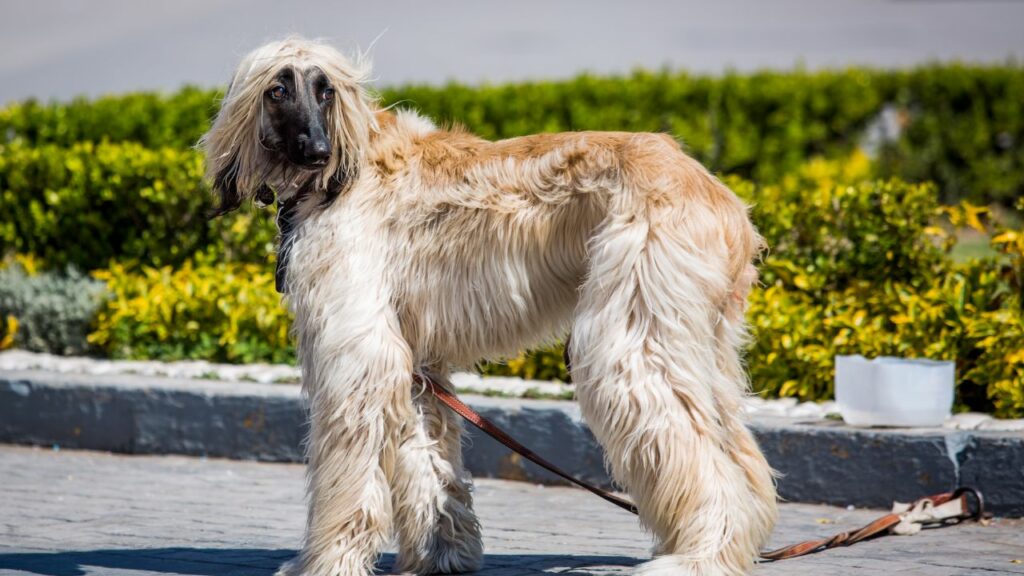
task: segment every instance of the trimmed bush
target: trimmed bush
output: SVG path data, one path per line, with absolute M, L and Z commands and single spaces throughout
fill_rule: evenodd
M 17 143 L 0 147 L 0 227 L 0 253 L 31 253 L 56 269 L 71 265 L 86 270 L 105 267 L 113 260 L 144 262 L 151 265 L 178 264 L 205 250 L 235 261 L 265 261 L 272 258 L 275 229 L 272 212 L 242 212 L 209 221 L 214 199 L 202 181 L 202 159 L 196 151 L 167 148 L 152 150 L 133 143 L 114 144 L 85 142 L 64 149 L 50 144 L 31 148 Z
M 533 133 L 567 130 L 611 130 L 668 132 L 680 138 L 689 151 L 713 170 L 760 179 L 776 178 L 814 154 L 847 154 L 854 148 L 864 127 L 873 119 L 884 102 L 877 73 L 852 70 L 828 72 L 759 72 L 747 75 L 729 74 L 719 78 L 667 72 L 637 72 L 627 77 L 595 77 L 587 75 L 563 82 L 533 82 L 471 88 L 453 83 L 442 88 L 411 86 L 383 92 L 387 102 L 403 102 L 445 123 L 459 123 L 487 138 L 505 138 Z
M 938 184 L 942 200 L 950 204 L 965 198 L 984 205 L 996 201 L 1009 206 L 1024 194 L 1024 69 L 1017 65 L 983 67 L 953 64 L 928 66 L 911 71 L 891 73 L 888 99 L 898 106 L 904 132 L 897 142 L 885 148 L 880 158 L 880 168 L 883 174 L 897 176 L 913 181 L 932 181 Z
M 77 98 L 70 102 L 42 104 L 35 100 L 12 104 L 0 110 L 0 142 L 20 142 L 30 145 L 53 144 L 66 147 L 82 142 L 132 142 L 153 148 L 173 147 L 183 149 L 192 147 L 206 130 L 219 105 L 221 91 L 188 86 L 170 95 L 151 92 L 138 92 L 125 95 L 104 96 L 93 100 Z
M 12 264 L 0 270 L 0 349 L 13 346 L 39 352 L 70 355 L 81 355 L 91 351 L 87 338 L 92 323 L 105 298 L 105 285 L 71 269 L 64 273 L 46 272 L 35 275 L 31 274 L 20 264 Z
M 856 281 L 871 278 L 918 284 L 930 283 L 947 258 L 947 250 L 936 241 L 944 232 L 933 225 L 941 212 L 933 186 L 926 184 L 910 184 L 897 180 L 865 180 L 870 173 L 866 158 L 858 154 L 846 163 L 813 161 L 788 176 L 780 184 L 759 187 L 736 179 L 726 180 L 738 194 L 752 204 L 751 216 L 770 248 L 761 269 L 762 280 L 769 284 L 777 281 L 813 294 L 819 299 Z
M 754 337 L 748 358 L 755 389 L 766 395 L 821 399 L 830 397 L 834 354 L 853 353 L 955 358 L 958 365 L 958 406 L 1009 416 L 1024 416 L 1024 330 L 1020 313 L 1024 278 L 1024 231 L 1004 230 L 991 240 L 1000 257 L 955 264 L 949 256 L 951 225 L 984 229 L 984 209 L 969 205 L 939 206 L 965 198 L 1010 206 L 1024 188 L 1024 67 L 939 65 L 901 72 L 863 70 L 738 74 L 715 77 L 663 72 L 471 88 L 455 84 L 439 87 L 412 86 L 383 91 L 384 103 L 403 101 L 445 123 L 460 123 L 489 139 L 568 129 L 667 131 L 681 138 L 691 152 L 715 170 L 733 175 L 727 182 L 753 205 L 752 216 L 772 247 L 761 267 L 763 285 L 752 294 L 750 315 Z M 294 353 L 287 338 L 287 317 L 272 287 L 273 211 L 245 211 L 212 221 L 205 219 L 213 201 L 201 180 L 202 158 L 191 148 L 215 110 L 218 91 L 189 88 L 171 95 L 137 94 L 61 104 L 15 103 L 0 112 L 0 253 L 30 253 L 50 270 L 96 270 L 114 297 L 101 311 L 91 341 L 113 357 L 212 359 L 222 361 L 292 361 Z M 482 367 L 485 373 L 567 379 L 559 346 Z M 0 347 L 46 335 L 23 320 L 33 303 L 24 297 L 0 316 Z M 895 141 L 880 142 L 874 160 L 857 152 L 866 129 L 883 113 L 901 129 Z M 59 335 L 55 341 L 33 346 L 84 351 L 71 335 Z M 85 304 L 66 305 L 81 326 Z M 60 281 L 85 282 L 82 277 L 59 273 Z
M 208 264 L 187 262 L 180 267 L 143 268 L 136 272 L 121 265 L 94 274 L 105 283 L 113 297 L 98 314 L 95 330 L 88 340 L 113 358 L 174 360 L 187 359 L 203 359 L 218 362 L 250 363 L 263 361 L 281 363 L 294 361 L 294 348 L 288 337 L 290 319 L 275 290 L 273 268 L 250 264 Z
M 1024 416 L 1024 354 L 1024 343 L 1018 297 L 1009 295 L 1006 284 L 999 279 L 999 267 L 994 261 L 978 262 L 955 268 L 934 287 L 925 288 L 889 281 L 855 283 L 819 302 L 802 291 L 775 285 L 753 292 L 749 314 L 754 336 L 748 357 L 751 378 L 756 390 L 764 396 L 794 396 L 806 401 L 832 398 L 835 354 L 862 354 L 868 357 L 884 355 L 953 360 L 957 362 L 959 408 L 991 412 L 1003 417 Z

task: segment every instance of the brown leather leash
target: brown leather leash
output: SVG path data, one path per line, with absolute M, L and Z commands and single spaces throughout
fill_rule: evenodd
M 972 518 L 979 521 L 984 515 L 984 503 L 981 493 L 972 488 L 962 487 L 952 491 L 922 498 L 910 504 L 901 505 L 902 512 L 891 512 L 856 530 L 842 532 L 827 538 L 809 540 L 759 554 L 762 560 L 775 561 L 799 557 L 833 548 L 848 546 L 874 537 L 892 533 L 896 527 L 907 520 L 909 515 L 916 512 L 916 516 L 909 516 L 914 522 L 949 524 Z M 629 501 L 569 474 L 524 446 L 486 418 L 461 401 L 455 394 L 425 375 L 415 374 L 414 381 L 423 386 L 442 403 L 479 429 L 528 460 L 566 480 L 633 514 L 639 514 L 636 505 Z M 943 517 L 931 516 L 927 512 L 954 501 L 959 501 L 959 506 L 952 515 Z M 972 505 L 968 495 L 973 497 L 975 511 L 971 511 Z
M 904 521 L 904 513 L 891 512 L 858 529 L 839 533 L 827 538 L 813 539 L 774 550 L 760 553 L 760 557 L 765 560 L 774 561 L 788 559 L 815 553 L 833 548 L 849 546 L 874 537 L 892 533 L 893 529 Z M 944 525 L 970 519 L 980 520 L 984 515 L 984 503 L 980 492 L 972 488 L 960 487 L 954 491 L 934 495 L 919 499 L 912 503 L 902 506 L 910 511 L 922 508 L 934 508 L 959 499 L 958 514 L 941 520 L 929 520 L 928 523 L 936 523 Z M 977 510 L 972 512 L 968 495 L 973 496 Z

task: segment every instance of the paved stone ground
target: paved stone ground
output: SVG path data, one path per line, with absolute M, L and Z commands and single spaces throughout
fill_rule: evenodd
M 118 456 L 106 454 L 0 446 L 0 576 L 33 574 L 55 576 L 103 574 L 125 576 L 173 574 L 203 576 L 269 575 L 282 560 L 292 556 L 301 536 L 304 508 L 301 497 L 303 478 L 302 466 L 172 457 Z M 579 490 L 480 479 L 475 500 L 484 525 L 487 552 L 485 576 L 560 574 L 606 576 L 623 574 L 647 557 L 650 542 L 632 517 Z M 1024 522 L 998 519 L 987 526 L 973 524 L 929 531 L 913 537 L 891 537 L 802 559 L 758 566 L 754 574 L 820 575 L 887 574 L 913 575 L 1024 574 Z M 878 512 L 790 504 L 783 506 L 781 523 L 771 544 L 778 545 L 862 524 Z M 394 556 L 387 554 L 380 565 L 385 575 Z

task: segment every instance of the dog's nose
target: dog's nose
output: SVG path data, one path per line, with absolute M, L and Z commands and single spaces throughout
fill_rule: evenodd
M 306 164 L 314 165 L 326 163 L 330 156 L 331 151 L 329 141 L 325 138 L 300 138 L 299 143 L 303 158 Z

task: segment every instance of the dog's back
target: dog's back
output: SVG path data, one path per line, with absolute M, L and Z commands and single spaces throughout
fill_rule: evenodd
M 388 269 L 403 330 L 420 362 L 440 361 L 468 367 L 481 359 L 511 355 L 563 335 L 568 328 L 588 269 L 588 244 L 613 215 L 622 218 L 673 220 L 669 225 L 686 234 L 692 249 L 729 276 L 722 296 L 714 297 L 725 307 L 731 300 L 723 295 L 746 289 L 752 279 L 745 274 L 760 244 L 741 202 L 666 136 L 653 134 L 590 132 L 535 135 L 491 143 L 463 131 L 433 130 L 408 112 L 382 120 L 382 149 L 365 195 L 395 235 L 388 248 Z

